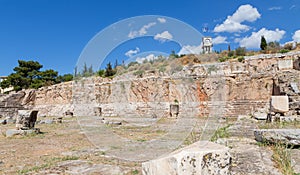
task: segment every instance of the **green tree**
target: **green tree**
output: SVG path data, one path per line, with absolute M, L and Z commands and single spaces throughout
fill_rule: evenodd
M 179 55 L 176 54 L 174 50 L 172 50 L 170 55 L 168 56 L 171 58 L 179 58 Z
M 109 62 L 107 65 L 105 72 L 105 77 L 110 77 L 114 75 L 115 73 L 115 71 L 112 67 L 111 63 Z
M 244 47 L 238 47 L 235 51 L 236 56 L 245 56 L 246 54 L 246 48 Z
M 13 69 L 16 72 L 9 75 L 6 82 L 0 84 L 5 84 L 2 86 L 13 86 L 16 91 L 29 88 L 32 85 L 30 84 L 36 83 L 35 79 L 39 78 L 39 73 L 41 68 L 43 67 L 39 62 L 35 61 L 30 61 L 18 60 L 18 62 L 19 66 L 18 66 Z
M 94 73 L 92 65 L 88 68 L 88 76 L 92 76 Z
M 52 85 L 59 82 L 58 79 L 58 72 L 51 69 L 43 71 L 39 71 L 43 67 L 39 62 L 35 61 L 28 61 L 18 60 L 19 65 L 13 69 L 15 72 L 9 75 L 6 80 L 2 81 L 0 85 L 2 88 L 6 88 L 12 86 L 14 87 L 14 90 L 18 91 L 23 89 L 34 88 L 39 88 L 43 86 Z
M 276 41 L 273 41 L 268 43 L 268 47 L 270 47 L 272 49 L 280 49 L 280 43 Z
M 38 73 L 39 76 L 38 80 L 42 80 L 40 81 L 42 82 L 38 81 L 37 82 L 38 85 L 41 84 L 40 87 L 45 85 L 47 86 L 55 84 L 58 76 L 58 72 L 51 69 L 47 70 L 44 71 Z M 35 86 L 33 87 L 37 87 L 39 86 Z
M 100 70 L 96 73 L 101 77 L 104 77 L 105 73 L 105 70 Z
M 260 46 L 261 50 L 266 50 L 267 48 L 267 42 L 264 36 L 261 36 L 261 41 Z
M 73 79 L 73 75 L 71 74 L 63 74 L 65 75 L 61 75 L 56 78 L 56 82 L 59 83 L 63 82 L 72 81 Z

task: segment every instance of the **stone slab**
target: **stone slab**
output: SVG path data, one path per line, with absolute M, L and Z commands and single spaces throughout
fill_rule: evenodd
M 271 108 L 272 112 L 277 112 L 284 113 L 289 111 L 289 103 L 288 96 L 272 96 L 271 99 Z
M 278 62 L 278 66 L 279 70 L 288 69 L 293 69 L 293 60 L 289 59 L 287 60 L 279 60 Z
M 12 137 L 18 135 L 27 135 L 35 133 L 40 133 L 39 129 L 35 128 L 36 129 L 25 130 L 9 129 L 6 131 L 5 136 L 8 137 Z
M 298 94 L 300 93 L 299 89 L 297 85 L 297 83 L 294 82 L 290 83 L 290 84 L 294 92 Z
M 155 175 L 159 174 L 178 175 L 186 175 L 190 174 L 205 175 L 209 174 L 214 175 L 224 175 L 230 174 L 231 161 L 231 157 L 229 152 L 229 148 L 218 144 L 206 141 L 200 141 L 186 147 L 173 152 L 166 156 L 157 159 L 142 163 L 142 171 L 143 175 Z
M 254 112 L 253 115 L 254 118 L 258 120 L 266 120 L 267 118 L 267 116 L 268 114 L 264 112 Z
M 300 129 L 258 129 L 254 130 L 255 139 L 259 142 L 263 142 L 278 143 L 287 144 L 296 146 L 300 146 Z

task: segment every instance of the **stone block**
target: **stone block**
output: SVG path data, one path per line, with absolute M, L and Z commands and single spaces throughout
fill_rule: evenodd
M 289 101 L 288 96 L 272 96 L 271 99 L 271 111 L 273 112 L 277 112 L 284 113 L 289 111 Z
M 297 94 L 299 94 L 300 92 L 298 86 L 296 82 L 291 82 L 293 83 L 290 83 L 292 90 Z
M 30 129 L 34 128 L 36 120 L 37 120 L 37 117 L 38 111 L 34 110 L 18 110 L 18 115 L 16 121 L 16 128 L 19 129 L 26 129 L 24 128 Z
M 179 105 L 177 104 L 171 104 L 170 107 L 170 117 L 177 117 L 179 113 Z
M 293 69 L 293 60 L 289 59 L 285 60 L 279 60 L 278 62 L 278 66 L 279 70 L 288 69 Z
M 230 174 L 231 161 L 231 157 L 229 153 L 229 148 L 218 144 L 206 141 L 200 141 L 186 147 L 173 152 L 167 156 L 163 157 L 157 159 L 142 163 L 142 171 L 143 175 L 156 175 L 160 174 L 173 175 L 187 175 L 191 174 L 204 175 L 210 174 L 211 175 L 224 175 Z
M 267 120 L 268 114 L 265 112 L 254 112 L 253 115 L 254 118 L 258 120 Z

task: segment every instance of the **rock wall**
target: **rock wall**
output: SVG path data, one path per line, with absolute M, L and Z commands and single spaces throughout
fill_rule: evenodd
M 182 71 L 171 75 L 162 75 L 150 74 L 146 75 L 142 78 L 138 78 L 132 75 L 120 76 L 111 80 L 106 78 L 94 77 L 82 79 L 41 88 L 31 94 L 31 98 L 25 98 L 28 102 L 27 105 L 21 97 L 18 101 L 22 101 L 21 107 L 39 109 L 39 115 L 56 116 L 61 116 L 66 111 L 73 111 L 75 116 L 91 116 L 95 115 L 110 116 L 115 116 L 119 115 L 149 117 L 170 116 L 170 104 L 179 104 L 179 115 L 191 115 L 202 116 L 207 115 L 230 116 L 235 116 L 243 114 L 247 115 L 259 108 L 268 108 L 271 96 L 281 94 L 292 96 L 291 100 L 295 104 L 299 104 L 299 93 L 289 93 L 288 89 L 300 89 L 299 78 L 299 71 L 297 68 L 300 53 L 296 52 L 295 53 L 283 54 L 265 55 L 246 57 L 243 63 L 235 61 L 230 62 L 200 65 L 186 66 Z M 293 69 L 279 69 L 279 64 L 284 60 L 291 60 L 285 63 L 292 63 Z M 296 110 L 298 105 L 294 105 Z

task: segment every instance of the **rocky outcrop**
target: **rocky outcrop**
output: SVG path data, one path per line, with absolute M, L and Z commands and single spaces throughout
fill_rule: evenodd
M 231 161 L 231 157 L 229 153 L 229 149 L 224 146 L 214 143 L 205 141 L 201 141 L 193 144 L 189 146 L 176 151 L 166 156 L 162 157 L 158 159 L 149 161 L 142 164 L 142 169 L 143 175 L 171 174 L 176 174 L 180 175 L 193 174 L 204 175 L 208 174 L 215 175 L 226 175 L 230 174 Z

